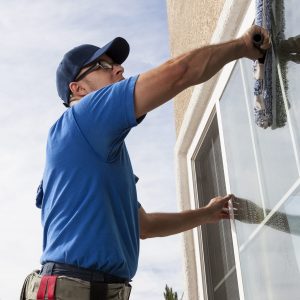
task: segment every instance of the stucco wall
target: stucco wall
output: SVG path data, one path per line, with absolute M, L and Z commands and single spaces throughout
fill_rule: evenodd
M 224 4 L 225 0 L 167 0 L 168 17 L 170 38 L 171 57 L 175 57 L 186 51 L 194 49 L 209 43 L 214 31 Z M 185 285 L 185 299 L 193 300 L 200 299 L 198 292 L 202 285 L 198 286 L 197 281 L 196 260 L 192 230 L 183 234 L 184 257 L 185 263 L 184 267 Z M 193 90 L 193 87 L 184 91 L 174 99 L 175 119 L 176 132 L 178 136 Z M 180 199 L 180 205 L 182 209 L 190 209 L 189 205 Z M 177 177 L 188 175 L 182 171 L 177 173 Z
M 254 0 L 167 0 L 169 24 L 171 56 L 174 57 L 186 51 L 209 44 L 212 39 L 216 44 L 222 41 L 227 41 L 237 36 L 240 26 L 244 20 L 249 21 L 245 16 L 250 4 L 254 4 Z M 177 138 L 175 147 L 176 167 L 176 191 L 178 199 L 178 203 L 181 210 L 189 209 L 193 208 L 194 196 L 193 186 L 194 184 L 191 163 L 190 151 L 199 127 L 199 123 L 202 118 L 215 86 L 219 73 L 204 84 L 187 90 L 183 92 L 175 98 L 175 111 Z M 197 231 L 186 231 L 183 236 L 184 255 L 185 299 L 192 300 L 201 300 L 206 299 L 206 286 L 205 271 L 203 268 L 203 251 L 200 250 L 201 243 Z
M 174 57 L 186 51 L 191 50 L 209 43 L 213 33 L 220 14 L 222 10 L 225 0 L 167 0 L 168 16 L 170 39 L 171 56 Z M 178 137 L 179 132 L 184 116 L 184 115 L 189 103 L 193 88 L 189 88 L 177 96 L 174 101 L 175 111 L 176 132 Z

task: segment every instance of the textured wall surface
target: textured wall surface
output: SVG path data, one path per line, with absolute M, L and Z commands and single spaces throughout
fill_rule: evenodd
M 254 5 L 254 0 L 167 0 L 169 24 L 171 56 L 175 57 L 187 51 L 209 44 L 212 39 L 216 42 L 227 41 L 237 36 L 238 32 L 243 21 L 250 23 L 252 17 L 248 20 L 246 16 L 250 4 Z M 191 169 L 190 150 L 195 151 L 193 142 L 209 100 L 213 92 L 219 73 L 218 73 L 206 83 L 184 91 L 175 98 L 175 114 L 177 138 L 175 147 L 176 167 L 176 183 L 178 202 L 181 210 L 192 208 L 195 200 L 194 188 L 195 180 L 194 175 Z M 201 240 L 195 231 L 188 231 L 183 234 L 184 253 L 185 299 L 192 300 L 202 300 L 206 299 L 206 282 L 202 254 L 203 253 L 199 248 L 198 243 L 201 247 Z
M 170 35 L 170 46 L 172 58 L 186 51 L 191 50 L 209 43 L 213 33 L 220 14 L 222 10 L 225 0 L 167 0 L 169 29 Z M 175 99 L 175 113 L 176 131 L 178 135 L 184 116 L 185 111 L 186 111 L 193 88 L 189 88 L 178 95 Z
M 187 51 L 200 47 L 209 43 L 214 31 L 224 4 L 224 0 L 167 0 L 170 41 L 171 56 L 175 57 Z M 185 277 L 185 299 L 193 300 L 197 300 L 201 297 L 198 293 L 199 288 L 198 283 L 196 267 L 196 261 L 193 236 L 192 230 L 183 234 L 184 243 Z M 178 136 L 182 122 L 190 100 L 193 91 L 193 87 L 184 91 L 175 97 L 174 101 L 175 111 L 176 132 Z M 182 198 L 181 203 L 183 209 L 188 209 L 187 204 Z M 183 174 L 180 172 L 177 177 Z

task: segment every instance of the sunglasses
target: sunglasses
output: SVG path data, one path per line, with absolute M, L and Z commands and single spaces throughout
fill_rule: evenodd
M 76 77 L 74 81 L 79 81 L 81 80 L 90 73 L 99 69 L 103 69 L 105 70 L 112 69 L 115 63 L 110 63 L 106 61 L 102 60 L 99 60 L 93 65 L 80 75 L 77 77 Z

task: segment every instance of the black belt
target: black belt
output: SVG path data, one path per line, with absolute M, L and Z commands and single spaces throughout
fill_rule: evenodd
M 130 280 L 119 277 L 102 272 L 90 269 L 80 268 L 72 265 L 50 262 L 46 262 L 42 267 L 40 275 L 61 275 L 80 279 L 86 281 L 94 282 L 113 283 L 123 283 L 128 284 Z

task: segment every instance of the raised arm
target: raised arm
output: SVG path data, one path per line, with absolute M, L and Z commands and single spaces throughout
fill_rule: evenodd
M 255 59 L 263 56 L 263 50 L 267 49 L 270 45 L 270 39 L 268 34 L 263 28 L 256 26 L 252 26 L 243 36 L 225 43 L 207 46 L 188 52 L 168 61 L 161 65 L 147 72 L 141 74 L 137 81 L 135 91 L 135 112 L 137 118 L 152 110 L 166 102 L 188 87 L 205 82 L 218 72 L 223 66 L 231 61 L 244 57 Z M 263 38 L 263 42 L 259 49 L 253 45 L 253 36 L 256 34 L 261 34 Z

